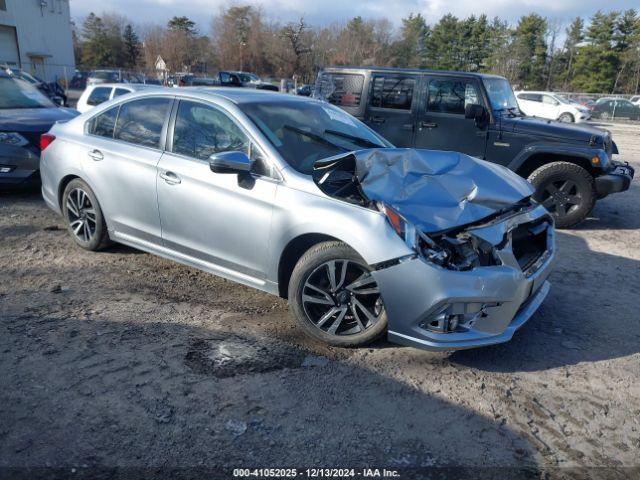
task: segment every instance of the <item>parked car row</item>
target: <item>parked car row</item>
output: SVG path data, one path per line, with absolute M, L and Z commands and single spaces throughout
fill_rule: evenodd
M 313 97 L 277 94 L 258 88 L 211 88 L 205 86 L 177 89 L 122 83 L 89 85 L 79 102 L 84 113 L 58 108 L 29 83 L 8 75 L 0 78 L 0 108 L 18 120 L 0 125 L 0 181 L 25 181 L 42 177 L 42 194 L 48 206 L 63 217 L 73 241 L 86 250 L 100 250 L 114 240 L 288 299 L 299 327 L 314 338 L 336 346 L 361 346 L 385 334 L 394 342 L 435 350 L 464 349 L 508 341 L 541 305 L 550 288 L 547 278 L 554 262 L 554 223 L 569 227 L 584 218 L 597 198 L 629 188 L 634 170 L 611 159 L 617 149 L 607 131 L 524 116 L 506 78 L 468 73 L 389 69 L 332 69 L 320 72 Z M 22 114 L 33 130 L 17 129 Z
M 601 98 L 594 100 L 588 97 L 579 97 L 572 99 L 552 92 L 522 91 L 516 93 L 520 110 L 527 115 L 570 123 L 581 123 L 593 119 L 609 120 L 618 119 L 640 120 L 640 96 L 635 96 L 628 100 L 621 98 Z

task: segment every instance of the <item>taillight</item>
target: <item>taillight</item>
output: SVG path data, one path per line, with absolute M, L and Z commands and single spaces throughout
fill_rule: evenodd
M 54 141 L 56 137 L 54 135 L 47 133 L 41 135 L 40 140 L 40 150 L 43 151 Z

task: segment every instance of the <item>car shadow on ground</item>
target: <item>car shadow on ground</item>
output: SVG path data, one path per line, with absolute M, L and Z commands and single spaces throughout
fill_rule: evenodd
M 3 384 L 0 394 L 3 416 L 0 467 L 76 467 L 81 479 L 117 466 L 156 469 L 174 469 L 178 479 L 186 471 L 195 479 L 212 467 L 360 467 L 416 469 L 462 465 L 500 466 L 496 469 L 453 468 L 447 478 L 532 478 L 536 454 L 530 439 L 500 422 L 371 371 L 338 360 L 318 359 L 302 348 L 267 337 L 186 325 L 180 317 L 145 322 L 125 310 L 83 320 L 46 306 L 28 313 L 2 308 L 2 327 L 7 330 L 0 339 L 3 356 L 0 367 Z M 150 469 L 146 478 L 157 478 Z
M 552 287 L 549 295 L 539 310 L 524 327 L 520 329 L 509 343 L 473 350 L 455 352 L 450 357 L 450 361 L 475 368 L 496 372 L 537 371 L 577 364 L 583 362 L 593 362 L 618 358 L 640 353 L 640 324 L 637 320 L 637 302 L 640 297 L 640 261 L 629 258 L 591 250 L 584 238 L 558 230 L 557 240 L 558 256 L 555 268 L 550 277 Z

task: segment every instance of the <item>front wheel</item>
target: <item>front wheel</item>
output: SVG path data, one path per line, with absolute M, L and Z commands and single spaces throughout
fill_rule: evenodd
M 596 197 L 595 183 L 593 178 L 587 170 L 575 164 L 568 162 L 553 162 L 537 168 L 528 178 L 535 188 L 533 198 L 544 206 L 555 218 L 555 223 L 558 228 L 567 228 L 575 225 L 585 219 L 592 209 L 595 203 Z
M 319 243 L 307 251 L 300 259 L 293 270 L 288 291 L 290 308 L 295 319 L 305 333 L 327 344 L 344 347 L 365 345 L 380 337 L 386 330 L 387 318 L 378 286 L 371 273 L 371 269 L 361 257 L 346 244 L 336 241 Z
M 560 122 L 567 123 L 573 123 L 575 120 L 572 114 L 570 113 L 565 112 L 560 115 L 558 119 Z

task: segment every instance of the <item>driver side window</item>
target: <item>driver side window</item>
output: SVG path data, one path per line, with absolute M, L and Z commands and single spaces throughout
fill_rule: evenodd
M 205 161 L 213 154 L 228 151 L 242 151 L 253 161 L 252 172 L 259 175 L 270 176 L 270 170 L 261 152 L 231 118 L 219 110 L 207 105 L 196 102 L 181 100 L 177 111 L 173 136 L 172 152 L 178 154 Z

